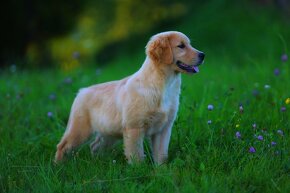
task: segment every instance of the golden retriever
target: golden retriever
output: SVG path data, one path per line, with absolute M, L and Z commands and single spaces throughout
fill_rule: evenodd
M 67 128 L 60 142 L 57 146 L 57 150 L 54 161 L 58 162 L 63 159 L 64 153 L 76 147 L 86 140 L 92 133 L 97 132 L 96 140 L 91 144 L 91 151 L 95 152 L 101 148 L 110 147 L 118 138 L 122 137 L 124 142 L 124 149 L 125 155 L 129 163 L 136 161 L 140 161 L 144 159 L 144 154 L 143 143 L 144 137 L 148 137 L 151 145 L 154 162 L 157 164 L 162 164 L 167 160 L 168 154 L 168 149 L 172 128 L 179 106 L 179 99 L 181 83 L 181 73 L 193 74 L 199 71 L 197 66 L 203 63 L 205 55 L 191 46 L 190 41 L 184 34 L 174 31 L 169 31 L 152 36 L 146 47 L 146 58 L 141 68 L 134 74 L 121 80 L 104 83 L 81 89 L 74 101 L 72 106 Z

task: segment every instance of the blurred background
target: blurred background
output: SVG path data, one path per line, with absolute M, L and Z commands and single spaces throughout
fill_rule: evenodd
M 0 13 L 1 17 L 0 43 L 0 68 L 15 66 L 22 68 L 58 68 L 64 71 L 69 71 L 85 66 L 100 66 L 107 65 L 115 59 L 124 56 L 144 55 L 144 48 L 149 38 L 156 33 L 169 30 L 178 30 L 188 35 L 191 39 L 193 46 L 203 51 L 212 58 L 222 58 L 238 65 L 246 65 L 252 56 L 257 59 L 268 59 L 268 57 L 279 57 L 288 52 L 287 45 L 290 41 L 290 4 L 288 0 L 245 0 L 241 1 L 221 0 L 211 0 L 207 1 L 199 0 L 108 0 L 104 1 L 96 0 L 28 0 L 24 1 L 10 0 L 1 3 Z

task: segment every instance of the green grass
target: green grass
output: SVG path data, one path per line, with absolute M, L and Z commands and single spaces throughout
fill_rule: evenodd
M 38 70 L 7 69 L 0 71 L 0 192 L 203 192 L 290 192 L 289 128 L 290 106 L 284 103 L 290 95 L 290 62 L 280 62 L 280 55 L 287 51 L 287 44 L 290 40 L 289 23 L 280 20 L 278 13 L 271 9 L 257 11 L 255 7 L 251 8 L 233 4 L 229 8 L 226 1 L 212 1 L 198 5 L 198 11 L 191 13 L 186 20 L 174 28 L 184 32 L 192 38 L 193 45 L 206 53 L 206 60 L 199 73 L 192 76 L 183 75 L 182 91 L 178 116 L 175 122 L 170 144 L 168 164 L 156 167 L 152 163 L 147 149 L 147 160 L 139 165 L 128 165 L 123 154 L 122 143 L 118 144 L 114 150 L 92 157 L 87 143 L 74 151 L 64 164 L 54 165 L 53 162 L 56 145 L 64 132 L 72 102 L 79 88 L 94 84 L 122 78 L 135 72 L 140 66 L 145 57 L 143 49 L 134 55 L 124 54 L 96 73 L 96 68 L 82 66 L 75 71 L 65 73 L 54 69 Z M 281 72 L 279 76 L 275 76 L 273 72 L 275 68 L 279 68 Z M 241 140 L 235 137 L 237 130 L 242 134 Z M 251 146 L 256 149 L 256 153 L 248 153 Z M 206 108 L 210 104 L 215 106 L 211 112 Z M 259 141 L 255 136 L 262 135 L 265 140 Z M 281 112 L 282 105 L 287 108 L 285 112 Z M 244 111 L 240 112 L 239 107 L 242 103 Z M 282 129 L 284 136 L 276 132 Z M 271 146 L 272 141 L 276 142 L 277 146 Z M 48 117 L 48 112 L 53 113 L 52 117 Z M 138 43 L 145 45 L 147 40 Z M 50 99 L 51 94 L 55 96 L 54 100 Z M 256 130 L 251 126 L 256 123 Z M 268 90 L 265 85 L 271 85 Z M 208 120 L 213 124 L 207 125 Z
M 154 166 L 148 157 L 145 163 L 131 166 L 127 164 L 123 154 L 121 142 L 113 151 L 91 157 L 87 143 L 75 151 L 64 164 L 55 166 L 52 162 L 55 151 L 55 147 L 64 131 L 72 101 L 78 89 L 89 85 L 123 77 L 135 71 L 140 66 L 123 66 L 128 62 L 125 57 L 121 62 L 102 69 L 100 74 L 96 76 L 96 69 L 91 68 L 65 74 L 54 70 L 38 71 L 17 71 L 13 73 L 7 70 L 1 73 L 0 86 L 1 97 L 0 124 L 0 187 L 3 192 L 76 192 L 81 190 L 85 192 L 161 192 L 218 192 L 289 192 L 289 117 L 290 113 L 288 105 L 286 112 L 281 112 L 280 108 L 285 105 L 284 101 L 289 95 L 289 61 L 283 64 L 279 61 L 268 61 L 266 69 L 254 64 L 243 67 L 232 66 L 228 63 L 221 64 L 209 58 L 202 68 L 200 73 L 192 76 L 183 75 L 183 82 L 180 109 L 173 130 L 169 154 L 169 163 L 159 167 Z M 278 77 L 272 73 L 278 62 L 282 73 Z M 250 146 L 254 146 L 257 152 L 252 154 L 248 152 Z M 214 104 L 214 111 L 207 110 L 207 104 Z M 235 135 L 236 131 L 240 131 L 242 138 L 236 140 Z M 255 138 L 254 135 L 263 135 L 264 140 L 260 141 Z M 52 92 L 56 95 L 55 101 L 48 98 Z M 240 114 L 239 103 L 243 104 L 244 112 Z M 278 128 L 284 131 L 284 137 L 277 133 Z M 258 97 L 251 94 L 255 89 L 259 91 Z M 268 145 L 274 140 L 277 144 L 274 148 Z M 66 83 L 67 76 L 72 79 L 72 83 Z M 53 112 L 53 117 L 48 117 L 47 112 Z M 252 127 L 253 122 L 257 124 L 256 131 Z M 264 88 L 265 84 L 271 85 L 269 89 Z M 212 125 L 207 124 L 207 120 L 212 120 Z M 137 60 L 143 60 L 136 55 Z

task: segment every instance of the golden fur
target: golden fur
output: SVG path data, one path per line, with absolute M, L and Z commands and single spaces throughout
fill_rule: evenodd
M 72 106 L 67 128 L 60 142 L 57 146 L 55 161 L 58 162 L 63 159 L 64 153 L 76 147 L 86 140 L 90 135 L 96 132 L 97 136 L 95 140 L 91 145 L 92 152 L 96 152 L 98 149 L 107 147 L 112 145 L 118 138 L 123 137 L 124 143 L 124 152 L 130 164 L 133 160 L 140 161 L 144 159 L 143 143 L 144 137 L 148 137 L 151 142 L 153 157 L 154 161 L 158 164 L 164 163 L 168 156 L 168 147 L 171 133 L 171 129 L 178 110 L 181 81 L 181 73 L 189 73 L 185 70 L 183 70 L 175 64 L 178 60 L 190 65 L 195 65 L 201 62 L 198 57 L 200 52 L 191 47 L 189 39 L 181 32 L 164 32 L 156 35 L 151 38 L 146 47 L 146 51 L 147 57 L 139 71 L 130 76 L 118 81 L 114 81 L 95 85 L 90 87 L 81 89 L 78 94 Z M 177 47 L 181 44 L 185 44 L 184 48 Z

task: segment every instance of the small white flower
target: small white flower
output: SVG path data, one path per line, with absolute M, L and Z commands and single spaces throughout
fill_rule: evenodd
M 270 85 L 267 85 L 267 84 L 263 87 L 266 89 L 270 89 Z

